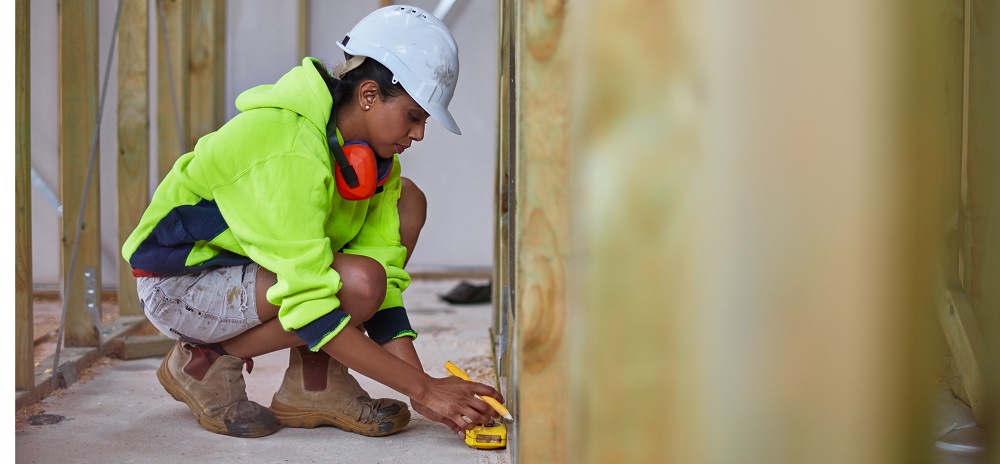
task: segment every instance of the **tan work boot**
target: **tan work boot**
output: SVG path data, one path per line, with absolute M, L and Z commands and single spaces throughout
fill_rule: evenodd
M 245 382 L 242 375 L 243 366 L 248 361 L 229 355 L 223 355 L 196 345 L 178 342 L 166 356 L 157 372 L 157 376 L 161 384 L 174 399 L 187 404 L 201 426 L 212 432 L 230 436 L 251 438 L 269 435 L 277 430 L 278 424 L 272 413 L 260 404 L 248 400 Z
M 312 352 L 303 346 L 290 349 L 290 361 L 280 388 L 273 397 L 271 409 L 281 426 L 312 428 L 323 425 L 332 425 L 347 431 L 367 436 L 385 436 L 401 430 L 410 421 L 410 411 L 405 403 L 392 399 L 372 399 L 352 375 L 347 372 L 347 367 L 323 352 Z

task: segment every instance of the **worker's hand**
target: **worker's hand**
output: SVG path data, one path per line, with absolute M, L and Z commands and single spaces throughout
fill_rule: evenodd
M 503 397 L 495 388 L 481 383 L 466 381 L 456 377 L 432 378 L 422 401 L 411 397 L 411 403 L 418 412 L 433 420 L 443 423 L 457 433 L 462 433 L 463 430 L 470 430 L 479 425 L 493 422 L 493 418 L 499 415 L 489 404 L 473 395 L 488 396 L 492 397 L 498 401 L 503 402 Z M 417 408 L 417 404 L 430 411 L 431 415 Z
M 435 412 L 421 403 L 416 401 L 411 398 L 411 405 L 415 411 L 431 420 L 441 423 L 450 428 L 454 432 L 460 435 L 464 435 L 464 430 L 453 421 Z

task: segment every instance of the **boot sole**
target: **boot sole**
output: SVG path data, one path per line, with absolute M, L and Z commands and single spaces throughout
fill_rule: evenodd
M 359 427 L 356 421 L 332 413 L 312 410 L 305 411 L 301 409 L 286 405 L 278 401 L 273 401 L 270 408 L 281 427 L 314 428 L 320 426 L 333 426 L 349 432 L 371 437 L 387 436 L 402 430 L 411 418 L 409 410 L 405 409 L 396 415 L 383 419 L 383 422 L 375 424 L 367 428 Z
M 157 378 L 166 391 L 176 400 L 186 404 L 200 425 L 207 430 L 219 434 L 243 438 L 255 438 L 270 435 L 278 429 L 277 423 L 249 428 L 245 427 L 231 427 L 224 422 L 213 418 L 206 414 L 204 410 L 198 406 L 196 401 L 188 395 L 184 388 L 169 371 L 167 367 L 170 356 L 174 354 L 172 349 L 167 354 L 157 372 Z

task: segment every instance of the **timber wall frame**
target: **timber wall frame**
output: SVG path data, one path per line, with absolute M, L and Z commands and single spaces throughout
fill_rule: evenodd
M 746 27 L 707 43 L 704 36 L 726 17 L 698 2 L 500 0 L 500 68 L 494 335 L 500 384 L 516 417 L 510 449 L 518 462 L 608 462 L 612 460 L 698 462 L 793 462 L 818 455 L 814 462 L 920 462 L 917 426 L 929 412 L 919 393 L 931 330 L 923 318 L 939 310 L 966 395 L 979 417 L 996 417 L 999 406 L 983 393 L 997 390 L 1000 280 L 1000 145 L 995 128 L 1000 116 L 1000 7 L 986 0 L 905 2 L 825 2 L 825 9 L 796 11 L 794 21 L 783 17 L 783 2 L 760 2 L 753 10 L 730 3 Z M 84 232 L 68 305 L 65 366 L 33 365 L 31 323 L 29 1 L 16 1 L 16 382 L 18 406 L 46 395 L 48 366 L 67 383 L 70 368 L 105 348 L 84 304 L 88 258 L 98 254 L 96 210 L 84 208 Z M 215 57 L 178 84 L 179 118 L 158 80 L 160 154 L 173 160 L 219 110 L 211 102 L 220 97 L 220 47 L 193 52 L 192 36 L 221 47 L 222 0 L 163 0 L 172 66 L 190 66 L 205 53 Z M 96 0 L 60 2 L 62 12 L 73 8 L 80 20 L 60 22 L 66 70 L 77 69 L 79 89 L 62 95 L 63 108 L 97 116 Z M 121 118 L 119 163 L 136 172 L 118 185 L 141 199 L 148 195 L 142 138 L 149 90 L 125 83 L 117 107 L 135 117 Z M 148 4 L 143 0 L 125 0 L 120 33 L 145 35 L 147 14 L 128 10 Z M 823 94 L 823 72 L 872 68 L 886 73 L 843 75 L 850 93 Z M 77 117 L 60 135 L 63 146 L 90 147 L 92 126 Z M 63 175 L 60 182 L 70 219 L 83 196 L 84 178 Z M 845 232 L 836 254 L 803 245 L 826 231 Z M 874 289 L 853 278 L 857 265 L 873 269 L 892 286 Z M 122 81 L 145 81 L 140 57 L 118 65 Z M 837 197 L 826 187 L 847 185 L 871 195 Z M 859 108 L 867 109 L 879 132 L 856 123 Z M 703 98 L 705 90 L 728 111 L 713 113 Z M 88 154 L 62 154 L 63 163 L 85 163 Z M 852 255 L 852 249 L 887 249 L 888 255 Z M 859 18 L 866 20 L 855 39 L 843 37 Z M 833 287 L 811 286 L 817 269 Z M 122 316 L 140 314 L 134 304 L 122 303 Z M 142 54 L 127 45 L 120 40 L 120 55 Z M 137 205 L 121 205 L 120 215 L 135 215 Z M 756 240 L 752 249 L 740 241 L 750 233 Z M 897 221 L 872 220 L 893 211 Z M 820 52 L 797 44 L 825 44 Z M 776 252 L 793 247 L 794 259 Z M 728 440 L 711 441 L 713 430 Z M 809 215 L 817 207 L 830 217 Z M 858 419 L 873 429 L 858 431 Z M 924 272 L 941 262 L 940 273 Z M 898 200 L 888 208 L 879 198 Z
M 99 99 L 97 47 L 98 0 L 59 0 L 60 68 L 60 190 L 67 213 L 62 228 L 64 288 L 70 282 L 65 309 L 63 344 L 58 361 L 53 355 L 35 364 L 32 304 L 30 146 L 30 1 L 16 0 L 16 212 L 16 374 L 16 408 L 44 399 L 54 386 L 63 387 L 76 381 L 76 372 L 92 364 L 101 354 L 122 349 L 122 338 L 145 322 L 128 266 L 119 266 L 118 318 L 99 327 L 86 306 L 95 305 L 98 315 L 104 316 L 101 307 L 100 242 L 98 185 L 101 181 L 98 163 L 94 164 L 83 210 L 75 270 L 69 271 L 79 208 L 82 199 Z M 223 123 L 225 26 L 225 0 L 122 0 L 118 33 L 118 103 L 106 103 L 104 112 L 118 110 L 118 231 L 120 244 L 131 232 L 149 201 L 149 60 L 147 48 L 149 30 L 158 26 L 149 22 L 149 8 L 159 8 L 155 16 L 168 33 L 158 33 L 158 84 L 154 98 L 158 98 L 158 171 L 161 177 L 181 154 L 193 148 L 194 142 Z M 300 38 L 308 36 L 308 25 L 299 26 L 306 31 Z
M 954 363 L 953 391 L 970 405 L 981 427 L 1000 414 L 1000 401 L 987 394 L 1000 388 L 1000 118 L 1000 8 L 995 1 L 967 0 L 813 2 L 792 7 L 786 2 L 498 0 L 500 16 L 493 341 L 500 387 L 516 420 L 509 427 L 508 453 L 518 462 L 740 462 L 929 463 L 932 444 L 924 431 L 935 407 L 928 399 L 935 356 L 949 353 Z M 991 463 L 1000 458 L 1000 427 L 989 427 Z

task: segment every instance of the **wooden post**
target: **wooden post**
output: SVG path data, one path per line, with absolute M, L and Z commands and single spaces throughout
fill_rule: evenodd
M 117 165 L 118 199 L 118 241 L 123 244 L 135 227 L 149 202 L 149 109 L 148 0 L 124 0 L 122 7 L 119 32 L 118 71 L 118 161 Z M 130 265 L 122 260 L 119 264 L 118 281 L 119 316 L 129 316 L 142 314 Z
M 311 32 L 310 11 L 310 0 L 298 0 L 298 22 L 297 20 L 298 30 L 297 47 L 298 53 L 296 62 L 292 65 L 298 65 L 304 57 L 309 56 L 310 50 L 310 36 Z
M 15 8 L 16 33 L 15 82 L 16 139 L 15 154 L 16 163 L 15 178 L 16 211 L 15 220 L 16 249 L 15 300 L 15 349 L 16 361 L 15 390 L 34 390 L 33 276 L 32 259 L 31 193 L 30 174 L 31 167 L 30 82 L 30 4 L 28 0 L 17 0 Z
M 1000 417 L 1000 378 L 1000 291 L 996 283 L 1000 280 L 1000 187 L 1000 134 L 997 130 L 997 123 L 1000 119 L 1000 15 L 1000 5 L 987 0 L 972 0 L 969 65 L 968 166 L 967 201 L 966 208 L 969 230 L 965 235 L 969 240 L 969 248 L 964 250 L 966 286 L 971 304 L 983 328 L 986 358 L 982 361 L 985 371 L 986 391 L 994 395 L 986 398 L 989 415 L 994 418 Z M 988 429 L 990 436 L 990 456 L 986 462 L 1000 462 L 1000 429 L 994 420 Z
M 99 165 L 96 152 L 88 189 L 84 192 L 98 107 L 98 2 L 94 0 L 59 0 L 59 85 L 60 171 L 61 199 L 65 212 L 62 219 L 62 269 L 65 287 L 70 287 L 70 293 L 63 296 L 67 308 L 64 337 L 65 346 L 97 346 L 99 342 L 98 328 L 87 309 L 88 305 L 100 312 L 101 291 Z M 83 218 L 75 260 L 75 266 L 71 268 L 72 255 L 81 202 L 83 200 Z
M 970 17 L 969 109 L 967 159 L 967 186 L 965 207 L 966 225 L 963 261 L 964 285 L 970 301 L 978 317 L 984 290 L 995 286 L 992 282 L 985 280 L 981 273 L 988 258 L 986 243 L 992 236 L 988 228 L 989 221 L 990 203 L 988 184 L 997 180 L 994 173 L 985 169 L 991 166 L 990 159 L 997 156 L 996 149 L 996 120 L 991 121 L 987 118 L 996 114 L 991 106 L 996 100 L 996 83 L 989 81 L 996 78 L 998 74 L 991 68 L 996 66 L 997 46 L 989 41 L 997 39 L 996 22 L 997 8 L 988 1 L 972 0 Z
M 560 77 L 583 80 L 558 86 L 580 88 L 571 138 L 572 166 L 568 180 L 573 187 L 573 233 L 559 237 L 575 243 L 570 305 L 581 312 L 570 327 L 570 417 L 560 428 L 573 434 L 569 462 L 830 463 L 920 463 L 932 454 L 926 433 L 932 409 L 926 401 L 930 384 L 928 334 L 934 322 L 937 251 L 944 241 L 938 207 L 940 159 L 955 112 L 938 112 L 945 61 L 943 24 L 932 19 L 941 10 L 927 2 L 826 1 L 809 3 L 675 0 L 663 2 L 624 1 L 575 3 L 576 68 Z M 535 121 L 526 102 L 521 117 L 547 129 L 545 117 Z M 541 2 L 552 19 L 551 2 Z
M 944 239 L 940 253 L 940 286 L 942 294 L 937 310 L 958 374 L 954 387 L 957 395 L 969 403 L 980 425 L 986 425 L 984 397 L 985 392 L 981 367 L 983 352 L 981 330 L 962 287 L 961 252 L 962 247 L 963 199 L 964 154 L 965 92 L 966 23 L 966 0 L 950 0 L 933 3 L 939 14 L 935 15 L 942 41 L 927 43 L 932 54 L 940 57 L 941 71 L 927 77 L 930 88 L 937 89 L 930 95 L 934 113 L 942 116 L 927 125 L 938 123 L 944 125 L 946 136 L 940 139 L 942 183 L 941 198 Z
M 941 13 L 939 19 L 942 23 L 944 42 L 938 45 L 942 58 L 941 66 L 948 71 L 941 74 L 943 79 L 938 85 L 942 91 L 935 94 L 940 100 L 938 104 L 940 109 L 945 112 L 942 119 L 948 125 L 946 143 L 941 149 L 945 154 L 941 168 L 944 175 L 944 180 L 942 192 L 945 210 L 945 247 L 942 253 L 942 277 L 947 285 L 960 285 L 960 267 L 959 263 L 961 232 L 961 207 L 963 164 L 964 89 L 965 85 L 964 67 L 965 55 L 965 0 L 948 0 L 937 3 Z
M 516 205 L 512 227 L 516 238 L 513 268 L 516 334 L 517 430 L 517 461 L 527 463 L 547 463 L 566 462 L 570 427 L 576 429 L 568 420 L 566 403 L 569 347 L 566 339 L 567 307 L 567 282 L 570 252 L 570 198 L 569 193 L 571 81 L 566 78 L 571 72 L 570 54 L 574 41 L 566 36 L 566 8 L 563 0 L 545 2 L 531 1 L 517 4 L 510 26 L 517 30 L 515 55 L 516 77 L 514 96 L 517 100 L 516 119 L 512 134 L 515 139 L 515 189 L 512 198 Z
M 500 391 L 505 397 L 508 409 L 516 416 L 518 409 L 517 387 L 514 372 L 516 350 L 514 346 L 516 327 L 514 320 L 515 298 L 513 292 L 515 278 L 514 273 L 515 245 L 514 228 L 517 205 L 512 187 L 516 174 L 516 112 L 514 71 L 517 30 L 516 0 L 500 0 L 498 8 L 499 69 L 498 90 L 497 145 L 494 210 L 495 214 L 492 288 L 493 316 L 491 324 L 492 344 L 495 368 Z M 508 430 L 508 453 L 516 459 L 518 446 L 517 430 L 519 422 Z
M 187 71 L 178 75 L 182 79 L 189 79 L 189 104 L 186 150 L 192 149 L 200 137 L 216 130 L 224 122 L 224 113 L 223 109 L 225 93 L 225 0 L 192 0 L 189 18 L 190 22 L 188 29 L 190 36 L 184 46 L 189 47 L 188 56 L 191 64 L 180 67 Z
M 190 82 L 188 78 L 190 58 L 189 49 L 189 18 L 191 7 L 191 0 L 157 0 L 158 12 L 157 56 L 158 142 L 158 181 L 162 179 L 180 156 L 187 152 L 191 147 L 187 146 L 188 134 Z

